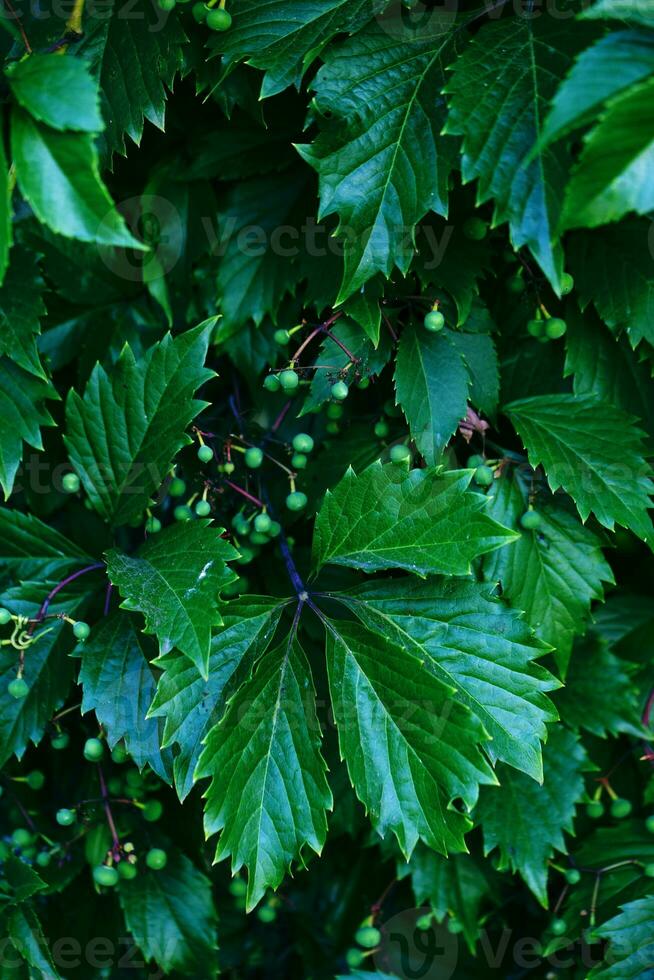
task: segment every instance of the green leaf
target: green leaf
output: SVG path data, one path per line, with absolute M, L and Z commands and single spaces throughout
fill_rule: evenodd
M 421 225 L 418 240 L 418 252 L 411 266 L 422 284 L 424 294 L 438 296 L 441 290 L 446 290 L 456 305 L 458 315 L 457 326 L 461 325 L 468 319 L 479 290 L 479 281 L 491 269 L 492 255 L 488 236 L 481 240 L 470 240 L 463 232 L 463 222 L 454 215 L 452 219 L 442 220 L 430 215 Z
M 212 628 L 222 623 L 218 608 L 219 591 L 238 577 L 225 563 L 238 557 L 238 552 L 222 537 L 223 529 L 210 526 L 212 521 L 202 519 L 189 524 L 178 523 L 149 538 L 133 557 L 113 549 L 106 554 L 109 579 L 118 587 L 123 598 L 122 607 L 142 613 L 145 619 L 145 632 L 157 635 L 162 655 L 176 647 L 189 658 L 206 679 L 208 672 Z
M 464 575 L 469 573 L 472 559 L 511 541 L 517 535 L 492 521 L 484 512 L 486 505 L 485 497 L 466 490 L 471 478 L 470 470 L 445 473 L 415 469 L 407 472 L 392 464 L 383 465 L 378 461 L 357 476 L 351 468 L 333 490 L 328 491 L 316 519 L 313 547 L 313 563 L 318 568 L 327 563 L 349 566 L 370 572 L 399 567 L 419 575 L 434 573 Z
M 649 896 L 623 905 L 619 914 L 593 931 L 593 936 L 609 943 L 605 962 L 593 967 L 589 975 L 589 980 L 631 980 L 637 978 L 646 978 L 650 972 L 654 958 L 654 939 L 652 935 L 651 924 L 654 913 L 654 897 Z
M 92 631 L 90 638 L 82 647 L 81 667 L 78 681 L 83 688 L 82 713 L 93 710 L 106 732 L 108 744 L 111 748 L 122 739 L 130 755 L 140 770 L 147 764 L 165 781 L 170 781 L 172 764 L 171 752 L 160 749 L 162 723 L 147 718 L 146 713 L 155 693 L 156 681 L 148 656 L 149 650 L 137 628 L 134 618 L 124 613 L 117 612 L 102 620 Z
M 455 700 L 464 703 L 493 740 L 485 749 L 493 760 L 498 759 L 538 779 L 542 778 L 541 743 L 546 737 L 546 722 L 556 721 L 557 713 L 545 693 L 559 686 L 555 678 L 533 661 L 545 652 L 526 625 L 500 602 L 491 597 L 487 588 L 468 581 L 432 579 L 424 583 L 405 579 L 368 583 L 341 597 L 366 627 L 419 659 L 441 682 L 456 691 Z
M 569 259 L 570 269 L 573 274 L 582 309 L 592 303 L 605 323 L 615 331 L 625 329 L 634 348 L 642 339 L 654 344 L 654 263 L 650 246 L 650 221 L 633 219 L 609 226 L 596 233 L 578 233 L 570 237 Z
M 143 245 L 131 235 L 100 177 L 97 155 L 92 137 L 85 133 L 58 132 L 37 122 L 23 110 L 16 107 L 12 112 L 11 143 L 18 187 L 38 219 L 55 232 L 69 238 L 106 245 L 144 249 Z
M 12 899 L 14 903 L 20 904 L 46 888 L 46 884 L 32 868 L 24 861 L 10 853 L 3 861 L 3 876 L 13 892 Z
M 351 781 L 374 827 L 382 838 L 393 832 L 407 861 L 419 839 L 442 854 L 466 850 L 463 835 L 471 825 L 466 815 L 451 804 L 458 798 L 468 810 L 476 803 L 480 784 L 492 784 L 496 780 L 480 749 L 489 738 L 479 720 L 454 699 L 455 689 L 435 677 L 410 651 L 356 623 L 327 621 L 327 659 L 332 706 L 337 726 L 341 758 L 346 761 Z
M 516 609 L 524 611 L 527 620 L 540 638 L 553 648 L 557 666 L 565 674 L 575 636 L 586 631 L 592 601 L 603 599 L 603 583 L 614 583 L 612 571 L 602 555 L 599 539 L 564 508 L 537 500 L 536 507 L 542 523 L 536 531 L 521 530 L 519 539 L 511 545 L 486 556 L 483 567 L 484 579 L 490 583 L 500 583 L 503 595 Z M 489 512 L 493 518 L 507 526 L 519 528 L 519 520 L 529 507 L 527 498 L 512 475 L 504 475 L 493 483 Z
M 4 354 L 22 369 L 42 379 L 46 378 L 37 348 L 37 338 L 40 332 L 40 319 L 47 312 L 42 298 L 44 284 L 40 274 L 36 255 L 19 246 L 13 248 L 11 264 L 0 289 L 0 354 Z
M 634 24 L 639 24 L 645 27 L 654 28 L 654 14 L 649 0 L 598 0 L 590 7 L 585 8 L 581 15 L 587 19 L 615 19 Z
M 0 143 L 0 286 L 4 279 L 9 262 L 9 253 L 13 238 L 13 228 L 12 224 L 13 214 L 12 198 L 13 194 L 13 182 L 10 178 L 4 143 L 4 139 Z M 0 117 L 0 122 L 4 127 L 4 112 Z
M 132 881 L 120 881 L 119 896 L 127 926 L 147 961 L 154 961 L 166 973 L 175 970 L 188 975 L 214 979 L 218 974 L 216 950 L 217 919 L 211 891 L 211 883 L 177 847 L 168 854 L 166 867 L 158 871 L 143 870 Z
M 214 375 L 204 365 L 211 330 L 202 325 L 173 339 L 169 334 L 137 359 L 127 344 L 110 373 L 97 364 L 82 397 L 71 389 L 66 406 L 67 433 L 65 440 L 70 458 L 95 508 L 102 517 L 116 525 L 123 524 L 142 513 L 155 490 L 162 484 L 177 452 L 191 441 L 183 430 L 206 404 L 193 398 L 196 390 Z
M 650 136 L 654 122 L 654 77 L 641 84 L 632 86 L 624 93 L 609 101 L 607 109 L 596 126 L 586 138 L 580 161 L 567 188 L 563 219 L 564 228 L 592 227 L 616 221 L 629 212 L 646 215 L 654 206 L 654 193 L 648 176 L 654 161 L 654 139 Z
M 625 30 L 605 35 L 578 56 L 569 73 L 555 93 L 543 130 L 542 142 L 551 142 L 592 121 L 606 101 L 646 78 L 654 71 L 654 38 L 645 31 Z
M 320 854 L 327 834 L 326 810 L 332 807 L 332 797 L 325 776 L 326 767 L 320 751 L 321 735 L 310 668 L 297 639 L 293 635 L 263 656 L 252 678 L 232 697 L 225 717 L 209 733 L 195 773 L 196 778 L 211 777 L 211 783 L 205 793 L 205 835 L 221 832 L 216 851 L 216 861 L 230 856 L 233 873 L 245 865 L 248 870 L 247 909 L 251 909 L 263 896 L 267 888 L 278 888 L 292 861 L 299 859 L 305 845 Z
M 84 61 L 77 57 L 63 56 L 58 52 L 51 54 L 32 54 L 27 58 L 9 65 L 6 71 L 12 93 L 23 108 L 36 120 L 58 130 L 70 130 L 94 133 L 101 131 L 104 127 L 100 111 L 97 85 L 91 76 Z
M 15 580 L 39 579 L 43 580 L 63 578 L 72 571 L 91 563 L 92 559 L 80 548 L 52 527 L 44 523 L 33 515 L 29 515 L 7 508 L 0 508 L 0 565 L 10 573 Z
M 642 456 L 643 432 L 633 425 L 632 419 L 619 409 L 591 396 L 553 395 L 525 399 L 512 403 L 505 410 L 515 426 L 527 449 L 530 463 L 535 467 L 542 463 L 552 492 L 562 486 L 574 500 L 584 522 L 592 511 L 600 523 L 611 530 L 616 523 L 630 529 L 645 541 L 651 540 L 652 527 L 647 511 L 652 490 L 651 471 Z
M 30 968 L 30 977 L 38 977 L 38 980 L 61 980 L 51 956 L 47 939 L 44 934 L 39 920 L 33 909 L 28 906 L 15 909 L 8 918 L 8 934 L 13 944 Z
M 230 695 L 236 688 L 243 676 L 267 649 L 277 628 L 284 604 L 277 599 L 247 595 L 219 607 L 223 623 L 212 639 L 207 678 L 185 657 L 173 652 L 158 659 L 156 665 L 162 671 L 148 716 L 165 719 L 162 746 L 176 746 L 173 768 L 176 789 L 181 800 L 185 799 L 194 785 L 194 772 L 206 735 L 218 723 L 224 712 Z
M 431 10 L 412 22 L 396 14 L 379 19 L 339 46 L 328 50 L 314 83 L 316 108 L 323 117 L 323 130 L 313 144 L 299 147 L 300 154 L 318 171 L 320 179 L 320 216 L 338 214 L 344 244 L 345 272 L 337 302 L 342 302 L 381 270 L 388 278 L 395 266 L 406 273 L 414 253 L 414 226 L 430 211 L 447 214 L 447 180 L 452 167 L 455 142 L 440 135 L 446 117 L 443 101 L 435 95 L 443 85 L 445 63 L 453 55 L 458 38 L 451 15 Z
M 412 439 L 429 466 L 435 464 L 466 412 L 469 381 L 468 371 L 456 344 L 450 337 L 450 331 L 433 334 L 420 325 L 407 327 L 403 330 L 397 352 L 394 378 L 397 404 L 401 406 L 410 428 Z
M 476 814 L 483 828 L 485 855 L 499 848 L 499 870 L 510 870 L 519 873 L 543 907 L 548 908 L 547 885 L 548 863 L 556 851 L 567 852 L 564 832 L 572 833 L 576 806 L 584 797 L 583 771 L 589 766 L 585 751 L 576 737 L 561 726 L 556 726 L 552 731 L 544 752 L 544 782 L 540 785 L 523 774 L 503 767 L 498 772 L 501 787 L 482 790 Z
M 452 333 L 452 340 L 462 356 L 470 377 L 469 401 L 480 411 L 492 418 L 498 409 L 500 381 L 499 370 L 497 354 L 492 337 L 484 333 L 467 333 L 457 331 Z
M 45 405 L 46 400 L 58 397 L 55 390 L 47 381 L 25 372 L 6 357 L 0 357 L 0 482 L 7 500 L 11 494 L 22 457 L 24 442 L 36 450 L 43 450 L 41 427 L 55 424 Z
M 386 5 L 389 0 L 374 0 L 373 5 L 367 0 L 303 0 L 302 4 L 293 0 L 272 0 L 267 4 L 265 18 L 262 18 L 261 7 L 257 0 L 234 0 L 229 7 L 234 19 L 231 29 L 218 42 L 225 69 L 229 70 L 240 61 L 265 71 L 260 98 L 272 96 L 292 85 L 298 88 L 306 71 L 320 54 L 323 48 L 338 34 L 356 32 Z
M 621 732 L 640 738 L 646 735 L 640 719 L 640 704 L 637 687 L 629 673 L 630 664 L 624 662 L 611 652 L 607 643 L 598 637 L 592 635 L 575 646 L 571 659 L 565 687 L 557 694 L 556 703 L 564 722 L 576 731 L 585 730 L 599 737 L 605 737 L 609 734 L 616 735 Z M 607 689 L 612 693 L 606 698 Z
M 550 17 L 515 17 L 484 25 L 458 59 L 446 88 L 450 109 L 445 132 L 463 136 L 462 174 L 464 182 L 477 179 L 477 199 L 479 204 L 494 199 L 494 224 L 508 222 L 513 248 L 528 246 L 554 288 L 558 290 L 562 269 L 562 255 L 558 240 L 558 227 L 569 156 L 559 147 L 543 147 L 531 161 L 529 155 L 540 134 L 541 120 L 561 78 L 570 63 L 571 33 L 568 21 Z

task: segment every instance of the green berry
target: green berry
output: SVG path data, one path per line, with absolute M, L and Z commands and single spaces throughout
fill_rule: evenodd
M 73 624 L 73 633 L 76 639 L 83 642 L 89 637 L 91 630 L 90 626 L 86 622 L 78 621 Z
M 158 0 L 158 5 L 161 10 L 168 12 L 173 10 L 176 4 L 176 0 Z
M 172 497 L 182 497 L 186 492 L 186 484 L 181 478 L 176 477 L 171 480 L 168 490 L 169 495 Z
M 179 522 L 185 522 L 191 520 L 193 516 L 191 509 L 188 505 L 184 504 L 175 506 L 173 513 L 174 519 Z
M 343 401 L 348 397 L 349 391 L 348 385 L 343 381 L 338 381 L 331 386 L 331 397 L 338 402 Z
M 243 545 L 239 546 L 240 554 L 239 558 L 235 560 L 240 565 L 247 565 L 254 559 L 255 555 L 255 551 L 251 548 Z
M 211 513 L 211 506 L 208 500 L 202 499 L 196 503 L 195 508 L 195 512 L 197 516 L 202 517 L 208 517 Z
M 262 465 L 264 457 L 263 451 L 258 447 L 249 447 L 244 454 L 245 465 L 251 469 L 257 469 Z
M 312 437 L 305 433 L 298 433 L 293 437 L 292 444 L 294 450 L 299 453 L 304 454 L 310 454 L 314 448 L 314 441 Z
M 147 822 L 155 822 L 159 820 L 163 812 L 163 805 L 158 799 L 153 799 L 146 802 L 142 811 L 143 818 Z
M 232 461 L 228 461 L 223 464 L 223 471 L 226 475 L 230 475 L 235 471 L 235 465 Z
M 0 626 L 8 624 L 12 620 L 12 615 L 9 610 L 3 607 L 0 607 Z
M 279 375 L 279 379 L 282 389 L 286 392 L 290 392 L 295 390 L 298 388 L 300 381 L 299 375 L 292 369 L 284 369 Z
M 99 761 L 103 757 L 104 751 L 104 745 L 100 739 L 93 737 L 86 740 L 83 751 L 84 756 L 88 761 L 95 762 Z
M 264 923 L 272 923 L 277 917 L 277 913 L 274 907 L 268 906 L 264 906 L 257 910 L 257 916 L 260 921 Z
M 153 848 L 146 854 L 146 863 L 149 868 L 156 871 L 161 870 L 167 865 L 167 855 L 165 851 L 159 848 Z
M 66 473 L 62 480 L 62 486 L 64 491 L 69 494 L 74 494 L 78 492 L 80 488 L 80 480 L 76 473 Z
M 415 924 L 416 928 L 420 931 L 428 931 L 431 927 L 433 918 L 432 913 L 428 913 L 421 916 L 417 919 Z
M 548 339 L 552 340 L 561 338 L 567 332 L 567 326 L 564 320 L 560 318 L 555 317 L 547 319 L 545 327 L 545 333 Z
M 371 381 L 369 377 L 364 377 L 359 380 L 357 384 L 358 389 L 362 390 L 366 390 L 370 385 Z
M 207 26 L 212 30 L 222 32 L 226 31 L 231 27 L 232 21 L 232 17 L 227 10 L 221 9 L 211 10 L 207 16 L 206 19 Z
M 15 678 L 9 683 L 7 688 L 9 695 L 17 700 L 25 698 L 29 692 L 29 687 L 23 678 Z
M 401 465 L 411 460 L 411 451 L 405 444 L 398 444 L 391 447 L 390 452 L 390 459 L 393 464 Z
M 36 862 L 39 867 L 45 868 L 50 864 L 51 860 L 51 853 L 48 851 L 42 851 L 37 854 Z
M 573 868 L 565 871 L 565 877 L 568 884 L 574 885 L 578 883 L 581 879 L 581 874 L 578 869 Z
M 426 329 L 431 332 L 440 332 L 443 328 L 445 324 L 445 317 L 439 310 L 432 310 L 425 315 L 423 323 Z
M 56 822 L 63 827 L 68 827 L 76 822 L 76 812 L 71 809 L 62 808 L 57 811 L 56 816 Z
M 374 428 L 374 433 L 377 438 L 382 439 L 386 438 L 390 432 L 390 428 L 387 422 L 382 419 L 375 423 Z
M 361 946 L 367 949 L 372 949 L 378 946 L 381 940 L 381 935 L 380 930 L 373 926 L 363 926 L 357 930 L 355 937 L 355 941 Z
M 654 863 L 650 863 L 645 866 L 644 870 L 644 874 L 648 877 L 654 878 Z
M 292 491 L 286 498 L 286 505 L 288 509 L 295 512 L 300 511 L 306 507 L 308 500 L 305 493 L 298 491 Z
M 279 536 L 281 532 L 281 524 L 276 521 L 271 521 L 271 525 L 268 532 L 268 536 L 271 538 L 275 538 Z
M 240 898 L 246 896 L 247 892 L 247 883 L 241 878 L 233 878 L 229 886 L 229 890 L 232 896 Z
M 279 379 L 276 375 L 272 374 L 268 374 L 264 380 L 264 388 L 268 391 L 274 393 L 280 391 L 281 385 Z
M 14 830 L 11 836 L 13 843 L 17 848 L 24 849 L 30 847 L 34 841 L 34 835 L 26 828 L 19 827 Z
M 197 454 L 198 458 L 201 463 L 206 464 L 212 461 L 214 457 L 213 449 L 207 445 L 201 445 L 198 449 Z
M 345 410 L 343 404 L 333 403 L 328 403 L 326 410 L 326 415 L 329 420 L 336 421 L 342 418 L 344 414 Z
M 237 513 L 232 520 L 232 526 L 237 534 L 243 536 L 247 535 L 249 532 L 249 523 L 241 513 Z
M 561 918 L 556 918 L 551 921 L 550 925 L 550 929 L 554 936 L 563 936 L 566 932 L 568 927 L 565 919 Z
M 117 871 L 120 878 L 124 880 L 132 880 L 137 877 L 138 873 L 136 865 L 125 860 L 121 860 L 117 867 Z
M 27 775 L 26 780 L 27 784 L 32 791 L 37 791 L 41 789 L 45 782 L 45 778 L 44 773 L 38 770 L 34 770 Z
M 654 834 L 654 815 L 651 815 L 646 818 L 645 824 L 647 831 Z
M 355 948 L 351 948 L 346 951 L 345 958 L 346 962 L 349 967 L 356 968 L 360 966 L 363 962 L 365 957 L 361 950 Z
M 484 457 L 478 454 L 474 454 L 468 458 L 466 463 L 466 467 L 472 469 L 476 469 L 480 466 L 484 465 L 485 463 Z
M 534 530 L 540 527 L 542 521 L 540 513 L 532 509 L 527 511 L 521 516 L 520 521 L 521 527 L 527 530 Z
M 545 320 L 533 318 L 527 324 L 527 332 L 533 337 L 541 339 L 545 336 Z
M 199 23 L 203 22 L 208 12 L 206 6 L 203 2 L 195 2 L 192 8 L 192 13 L 195 20 Z
M 477 241 L 485 238 L 488 230 L 488 226 L 481 218 L 472 216 L 464 222 L 463 228 L 463 232 L 466 238 Z
M 632 805 L 630 801 L 625 799 L 617 798 L 612 801 L 610 809 L 611 815 L 616 819 L 623 819 L 630 815 L 632 809 Z
M 508 279 L 506 284 L 509 291 L 516 295 L 520 294 L 526 290 L 526 284 L 522 276 L 517 274 Z
M 113 887 L 118 883 L 119 877 L 117 870 L 113 867 L 109 867 L 105 865 L 98 865 L 93 870 L 93 876 L 95 883 L 103 887 Z
M 68 732 L 58 732 L 52 737 L 51 742 L 52 748 L 56 750 L 64 750 L 69 744 L 70 738 Z
M 574 286 L 574 280 L 572 275 L 564 271 L 561 278 L 561 294 L 564 296 L 569 294 L 573 290 Z
M 111 753 L 112 761 L 117 764 L 123 764 L 129 759 L 128 753 L 124 745 L 120 742 L 116 744 Z
M 328 434 L 333 435 L 337 435 L 340 431 L 340 427 L 337 421 L 331 421 L 326 424 L 325 429 Z
M 162 528 L 161 521 L 157 517 L 153 516 L 149 516 L 146 520 L 145 525 L 145 531 L 149 534 L 155 534 L 160 532 Z
M 276 329 L 273 335 L 273 338 L 276 343 L 281 346 L 285 346 L 289 342 L 290 338 L 289 332 L 285 329 Z
M 302 470 L 306 468 L 308 460 L 307 456 L 302 453 L 294 453 L 291 459 L 291 465 L 294 470 Z
M 474 479 L 478 486 L 487 487 L 493 483 L 494 475 L 493 470 L 485 464 L 477 467 L 474 474 Z
M 589 818 L 594 819 L 598 819 L 604 815 L 604 805 L 598 800 L 593 800 L 586 806 L 586 812 Z
M 269 531 L 272 521 L 267 513 L 261 513 L 256 515 L 254 522 L 255 530 L 260 533 L 265 534 Z
M 398 417 L 402 415 L 402 410 L 400 406 L 395 404 L 392 399 L 388 399 L 384 404 L 383 409 L 385 414 L 390 417 Z

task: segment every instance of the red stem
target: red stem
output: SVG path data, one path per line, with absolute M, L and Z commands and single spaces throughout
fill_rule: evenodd
M 225 483 L 231 488 L 246 498 L 259 507 L 263 508 L 264 506 L 263 502 L 256 497 L 247 492 L 246 490 L 229 480 L 226 480 Z

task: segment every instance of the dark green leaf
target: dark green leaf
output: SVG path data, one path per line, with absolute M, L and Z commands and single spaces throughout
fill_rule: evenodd
M 0 357 L 0 482 L 7 500 L 10 496 L 22 457 L 23 442 L 37 450 L 43 449 L 40 427 L 54 425 L 53 420 L 45 405 L 46 400 L 58 397 L 56 391 L 47 381 L 25 372 L 6 357 Z
M 51 54 L 34 54 L 9 66 L 6 72 L 12 93 L 23 108 L 35 119 L 57 130 L 71 130 L 95 133 L 101 131 L 104 127 L 100 111 L 97 85 L 92 78 L 84 61 L 76 57 L 62 57 L 58 52 Z

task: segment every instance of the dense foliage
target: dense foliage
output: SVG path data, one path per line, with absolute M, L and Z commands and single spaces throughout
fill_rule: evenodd
M 654 236 L 654 7 L 646 0 L 433 4 L 379 0 L 247 0 L 40 3 L 4 0 L 0 224 L 0 727 L 0 974 L 3 978 L 264 977 L 551 977 L 615 980 L 652 976 L 654 896 L 654 750 L 650 749 L 654 628 L 650 445 L 654 432 Z

